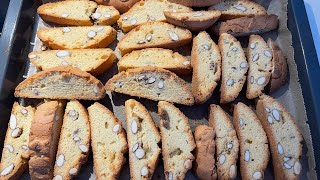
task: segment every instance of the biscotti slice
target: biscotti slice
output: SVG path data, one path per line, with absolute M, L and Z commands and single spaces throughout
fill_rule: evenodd
M 243 50 L 239 41 L 231 35 L 226 33 L 220 34 L 218 45 L 221 53 L 222 59 L 222 76 L 220 92 L 221 92 L 220 99 L 220 103 L 227 103 L 233 101 L 239 94 L 242 89 L 246 79 L 246 75 L 248 68 L 248 64 Z
M 173 52 L 172 50 L 160 48 L 146 48 L 148 49 L 137 50 L 123 56 L 117 64 L 120 71 L 124 71 L 124 70 L 142 67 L 149 66 L 157 67 L 161 68 L 166 69 L 175 73 L 180 74 L 190 74 L 192 69 L 191 66 L 190 62 L 188 59 L 177 52 Z
M 124 13 L 128 11 L 134 4 L 140 1 L 141 0 L 127 0 L 123 1 L 115 0 L 107 0 L 109 1 L 103 0 L 93 0 L 97 3 L 103 5 L 112 6 L 116 8 L 120 13 Z
M 117 35 L 115 29 L 109 26 L 80 26 L 78 27 L 64 27 L 46 28 L 42 28 L 38 30 L 37 35 L 44 44 L 52 49 L 80 49 L 101 48 L 105 48 L 115 40 Z
M 47 22 L 51 22 L 59 24 L 69 25 L 84 26 L 88 26 L 93 25 L 93 24 L 90 18 L 91 14 L 94 13 L 94 12 L 97 7 L 97 3 L 96 3 L 92 1 L 59 1 L 61 2 L 57 2 L 47 3 L 42 5 L 38 7 L 37 11 L 43 20 Z
M 249 99 L 253 99 L 261 95 L 265 87 L 269 82 L 273 65 L 272 60 L 272 52 L 262 37 L 258 35 L 250 35 L 249 42 L 247 50 L 247 55 L 249 66 L 250 67 L 248 71 L 246 97 Z
M 269 38 L 267 43 L 272 52 L 272 64 L 273 62 L 272 68 L 272 72 L 270 82 L 270 92 L 274 92 L 286 83 L 288 79 L 288 68 L 287 61 L 282 51 L 278 46 L 273 40 Z
M 29 143 L 28 148 L 30 149 L 29 172 L 31 179 L 37 180 L 44 179 L 52 179 L 53 177 L 54 165 L 55 159 L 62 123 L 64 107 L 64 103 L 56 101 L 50 101 L 44 103 L 37 107 L 30 131 Z
M 237 164 L 239 148 L 239 144 L 235 129 L 231 121 L 228 116 L 219 105 L 211 104 L 209 110 L 209 126 L 213 127 L 216 134 L 215 142 L 216 146 L 216 150 L 217 164 L 216 162 L 217 169 L 218 179 L 235 179 L 237 175 Z
M 266 9 L 257 3 L 253 2 L 254 1 L 240 0 L 224 0 L 210 7 L 209 10 L 216 10 L 221 11 L 221 18 L 219 19 L 223 20 L 232 19 L 247 16 L 262 15 L 266 15 L 267 13 Z
M 29 152 L 28 150 L 29 136 L 31 124 L 34 116 L 35 109 L 30 106 L 24 107 L 15 102 L 12 109 L 7 131 L 2 152 L 2 156 L 0 166 L 0 179 L 19 179 L 23 173 L 28 167 Z
M 167 22 L 177 26 L 183 27 L 195 32 L 202 31 L 212 26 L 219 18 L 221 14 L 220 11 L 204 11 L 184 12 L 179 12 L 165 11 L 164 14 L 166 18 Z
M 125 131 L 123 129 L 121 125 L 121 121 L 116 118 L 111 111 L 102 105 L 96 102 L 88 108 L 90 122 L 91 132 L 91 143 L 93 154 L 94 172 L 97 180 L 103 180 L 105 179 L 116 180 L 120 172 L 122 167 L 125 163 L 126 160 L 124 156 L 128 150 Z
M 132 51 L 135 50 L 153 47 L 170 48 L 175 48 L 186 45 L 190 43 L 192 39 L 192 35 L 190 31 L 186 29 L 179 28 L 167 23 L 159 22 L 150 22 L 141 25 L 137 27 L 128 33 L 119 41 L 118 46 L 119 52 L 123 55 Z
M 150 115 L 147 109 L 141 104 L 135 100 L 130 99 L 125 102 L 126 121 L 127 131 L 127 135 L 129 150 L 129 159 L 130 173 L 131 179 L 135 180 L 142 179 L 152 179 L 153 174 L 156 168 L 161 150 L 159 146 L 161 139 L 158 129 Z
M 240 149 L 240 167 L 241 175 L 242 179 L 264 179 L 264 172 L 268 164 L 269 160 L 269 153 L 268 142 L 266 134 L 260 121 L 255 113 L 249 107 L 242 103 L 238 103 L 234 108 L 233 117 L 233 123 L 237 133 L 239 139 Z
M 98 5 L 95 11 L 91 16 L 92 19 L 94 20 L 95 24 L 102 25 L 110 25 L 115 24 L 120 17 L 120 15 L 119 11 L 112 6 L 110 6 Z
M 191 55 L 191 63 L 193 68 L 192 83 L 192 92 L 195 98 L 195 102 L 199 104 L 206 102 L 211 96 L 213 92 L 217 85 L 217 83 L 220 79 L 221 73 L 221 57 L 220 52 L 218 47 L 211 38 L 209 34 L 204 31 L 199 33 L 193 40 L 193 45 Z
M 196 127 L 194 134 L 196 146 L 195 153 L 195 162 L 193 168 L 195 172 L 199 179 L 204 180 L 215 180 L 217 179 L 217 175 L 215 163 L 215 144 L 214 140 L 215 136 L 215 132 L 212 127 L 210 127 L 205 125 L 201 125 Z
M 224 22 L 220 22 L 216 24 L 214 24 L 212 29 L 213 33 L 217 35 L 221 35 L 223 33 L 228 33 L 236 37 L 242 36 L 246 36 L 252 34 L 259 34 L 267 32 L 272 30 L 277 29 L 279 21 L 278 22 L 278 18 L 276 15 L 270 14 L 272 15 L 264 15 L 245 17 L 238 18 L 236 19 L 228 20 Z
M 125 72 L 124 71 L 118 74 L 113 77 L 107 82 L 105 86 L 106 90 L 113 91 L 133 96 L 136 96 L 149 99 L 156 101 L 165 100 L 171 102 L 187 105 L 194 105 L 194 99 L 190 89 L 186 82 L 176 75 L 170 71 L 159 68 L 151 67 L 145 67 L 143 68 L 130 69 Z M 176 95 L 178 91 L 179 95 Z
M 220 2 L 222 0 L 200 0 L 202 1 L 194 0 L 168 0 L 171 2 L 179 4 L 190 7 L 206 7 L 214 5 Z
M 52 68 L 39 72 L 23 81 L 16 87 L 14 95 L 17 97 L 31 98 L 44 99 L 42 98 L 55 99 L 72 99 L 95 100 L 101 99 L 104 97 L 106 92 L 104 88 L 102 83 L 96 78 L 90 74 L 73 67 L 69 66 L 59 66 Z
M 295 121 L 293 116 L 279 103 L 271 97 L 263 95 L 258 99 L 256 106 L 257 114 L 266 132 L 269 141 L 274 171 L 275 179 L 299 179 L 299 175 L 302 169 L 301 161 L 302 151 L 302 144 L 303 138 Z
M 111 49 L 105 48 L 107 49 L 93 49 L 71 50 L 52 50 L 35 52 L 31 52 L 28 56 L 33 64 L 39 69 L 44 70 L 58 66 L 63 65 L 68 65 L 79 68 L 80 70 L 88 72 L 94 75 L 98 75 L 104 72 L 110 68 L 117 57 Z
M 190 127 L 188 123 L 188 118 L 177 108 L 171 104 L 161 100 L 158 104 L 158 111 L 160 118 L 160 125 L 162 144 L 162 152 L 164 164 L 164 170 L 166 180 L 177 180 L 184 179 L 185 175 L 188 170 L 192 168 L 192 163 L 194 159 L 192 152 L 196 146 L 194 140 Z
M 164 15 L 164 11 L 183 12 L 190 12 L 193 10 L 192 9 L 179 4 L 172 3 L 166 0 L 142 0 L 134 5 L 129 11 L 121 15 L 120 19 L 118 20 L 118 24 L 121 29 L 125 32 L 127 32 L 138 26 L 147 22 L 154 21 L 162 21 L 162 22 L 166 21 L 166 19 Z
M 89 152 L 90 142 L 90 127 L 88 113 L 86 109 L 77 101 L 71 101 L 67 103 L 64 116 L 60 137 L 56 158 L 54 169 L 54 180 L 68 179 L 72 179 L 73 176 L 77 175 L 80 170 L 81 166 L 87 161 Z

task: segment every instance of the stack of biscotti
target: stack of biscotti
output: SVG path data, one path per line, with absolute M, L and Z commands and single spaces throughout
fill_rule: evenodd
M 34 117 L 35 109 L 30 106 L 24 107 L 15 102 L 13 106 L 4 142 L 4 146 L 2 152 L 2 156 L 0 166 L 0 179 L 18 179 L 28 167 L 29 151 L 28 147 L 29 139 L 29 135 L 32 121 Z
M 59 139 L 63 116 L 64 107 L 64 103 L 57 101 L 50 101 L 44 103 L 37 107 L 31 126 L 30 133 L 28 148 L 30 149 L 29 172 L 31 179 L 53 179 L 53 168 Z
M 110 6 L 97 5 L 97 3 L 90 1 L 62 1 L 58 2 L 47 3 L 42 5 L 36 9 L 38 13 L 44 21 L 48 22 L 52 22 L 57 24 L 68 25 L 85 26 L 89 26 L 94 24 L 103 25 L 111 25 L 115 23 L 119 19 L 120 15 L 118 11 L 114 7 Z
M 220 35 L 223 33 L 228 33 L 234 36 L 245 36 L 251 34 L 255 34 L 267 32 L 276 29 L 278 26 L 278 17 L 272 14 L 268 16 L 266 9 L 257 3 L 252 1 L 240 0 L 224 0 L 219 3 L 215 4 L 216 5 L 210 7 L 209 10 L 217 10 L 221 11 L 221 15 L 220 19 L 227 21 L 222 21 L 213 26 L 212 30 L 216 35 Z

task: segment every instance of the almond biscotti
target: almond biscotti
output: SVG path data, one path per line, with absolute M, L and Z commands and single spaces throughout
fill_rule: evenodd
M 97 180 L 106 180 L 104 179 L 112 180 L 116 180 L 118 177 L 123 165 L 124 165 L 126 160 L 124 156 L 128 150 L 125 131 L 122 127 L 121 122 L 115 117 L 111 111 L 102 105 L 97 102 L 88 108 L 90 122 L 91 136 L 91 143 L 93 154 L 94 172 Z
M 168 0 L 171 2 L 179 4 L 190 7 L 206 7 L 214 5 L 220 2 L 222 0 L 200 0 L 202 1 L 194 0 Z
M 124 70 L 142 67 L 149 66 L 157 67 L 169 70 L 177 74 L 190 74 L 192 70 L 190 62 L 188 59 L 177 52 L 173 52 L 172 50 L 160 48 L 146 48 L 148 49 L 137 50 L 123 56 L 117 64 L 120 71 L 124 71 Z
M 292 115 L 286 110 L 284 106 L 279 103 L 274 99 L 269 96 L 263 95 L 258 99 L 256 107 L 258 116 L 266 132 L 269 141 L 274 171 L 275 179 L 294 179 L 298 180 L 302 169 L 301 161 L 302 151 L 302 144 L 303 138 L 295 121 Z
M 196 127 L 194 134 L 196 146 L 195 153 L 195 162 L 193 168 L 195 172 L 199 179 L 204 180 L 216 180 L 217 178 L 217 173 L 215 163 L 215 144 L 214 140 L 215 136 L 215 132 L 212 127 L 210 127 L 205 125 L 201 125 Z
M 221 11 L 221 20 L 233 19 L 246 16 L 266 15 L 267 13 L 266 9 L 259 4 L 252 1 L 242 0 L 222 0 L 222 1 L 210 7 L 209 10 L 216 10 Z
M 93 0 L 97 3 L 103 5 L 112 6 L 116 8 L 120 13 L 124 13 L 128 11 L 134 4 L 140 1 L 141 0 L 121 0 L 123 1 L 115 0 L 107 0 L 109 1 L 103 0 Z
M 113 77 L 107 82 L 105 86 L 106 90 L 125 94 L 150 99 L 156 101 L 166 100 L 167 101 L 187 105 L 194 105 L 194 99 L 190 89 L 186 82 L 172 72 L 160 68 L 150 67 L 145 67 L 143 68 L 130 69 L 125 72 L 121 72 Z M 176 95 L 178 91 L 180 95 Z
M 222 73 L 221 84 L 220 93 L 221 91 L 220 98 L 220 103 L 227 103 L 232 101 L 236 99 L 242 89 L 246 79 L 246 75 L 248 68 L 248 64 L 243 50 L 239 41 L 231 35 L 226 33 L 220 34 L 218 45 L 221 53 L 222 59 L 222 69 L 221 67 Z
M 130 173 L 131 179 L 135 180 L 146 179 L 152 179 L 153 174 L 157 166 L 159 157 L 161 150 L 159 146 L 161 139 L 158 129 L 150 115 L 147 109 L 141 104 L 135 100 L 130 99 L 125 102 L 126 121 L 127 129 L 127 135 L 129 150 L 129 159 Z
M 264 179 L 264 172 L 268 164 L 269 160 L 269 154 L 268 142 L 266 134 L 260 121 L 256 115 L 251 108 L 242 103 L 238 103 L 234 108 L 233 117 L 233 123 L 237 133 L 239 139 L 240 149 L 240 167 L 241 175 L 242 179 Z
M 216 155 L 217 159 L 216 162 L 218 179 L 235 179 L 237 175 L 237 164 L 239 148 L 239 143 L 236 132 L 232 123 L 228 116 L 220 106 L 212 104 L 209 108 L 209 126 L 213 127 L 216 134 L 215 142 L 216 146 Z
M 272 68 L 273 68 L 272 55 L 271 49 L 269 48 L 267 44 L 261 36 L 257 35 L 251 35 L 249 39 L 249 41 L 247 51 L 247 55 L 249 66 L 250 67 L 248 71 L 247 80 L 247 84 L 246 97 L 249 99 L 253 99 L 261 95 L 265 87 L 266 87 L 270 80 Z
M 192 152 L 196 146 L 194 140 L 190 127 L 188 123 L 188 118 L 177 108 L 171 104 L 161 100 L 158 104 L 158 111 L 160 118 L 160 125 L 162 144 L 162 152 L 164 164 L 164 170 L 166 180 L 173 180 L 184 179 L 187 171 L 192 168 L 192 163 L 194 159 Z
M 64 103 L 57 101 L 50 101 L 44 103 L 37 107 L 34 118 L 31 125 L 29 141 L 28 148 L 30 149 L 29 172 L 31 179 L 35 180 L 48 179 L 53 179 L 53 168 L 59 139 L 63 116 L 64 108 Z
M 28 56 L 32 63 L 39 69 L 44 70 L 58 66 L 63 65 L 69 65 L 78 68 L 83 71 L 89 72 L 90 74 L 97 75 L 101 74 L 109 69 L 112 65 L 116 58 L 116 56 L 112 50 L 108 48 L 103 49 L 93 49 L 71 50 L 52 50 L 35 52 L 31 52 Z
M 186 28 L 192 31 L 197 32 L 205 30 L 213 25 L 219 18 L 221 14 L 220 11 L 216 11 L 212 10 L 213 11 L 202 11 L 184 12 L 180 12 L 164 11 L 164 14 L 166 18 L 167 22 L 171 23 L 171 24 L 185 28 Z
M 192 35 L 190 31 L 186 29 L 180 28 L 167 23 L 159 22 L 148 22 L 137 27 L 125 35 L 119 42 L 117 46 L 122 56 L 123 55 L 132 51 L 135 50 L 154 47 L 167 48 L 175 48 L 189 44 L 192 40 Z
M 105 95 L 105 90 L 102 83 L 97 79 L 93 76 L 76 68 L 69 66 L 60 66 L 52 68 L 39 72 L 23 81 L 16 87 L 15 92 L 16 97 L 32 98 L 36 98 L 61 99 L 72 99 L 95 100 L 102 99 Z
M 89 153 L 90 141 L 90 127 L 88 113 L 86 109 L 77 101 L 71 101 L 67 103 L 63 120 L 58 147 L 54 169 L 54 180 L 69 179 L 77 175 L 80 170 L 81 166 L 87 161 Z
M 121 15 L 120 19 L 118 20 L 118 24 L 121 29 L 125 32 L 127 32 L 138 26 L 147 22 L 160 21 L 164 22 L 166 19 L 164 15 L 164 11 L 183 12 L 190 12 L 193 10 L 192 9 L 179 4 L 172 3 L 166 0 L 142 0 L 134 5 L 129 11 Z
M 119 11 L 112 6 L 108 6 L 98 5 L 95 11 L 91 16 L 94 22 L 94 24 L 101 25 L 111 25 L 115 24 L 120 17 L 120 15 Z
M 15 102 L 12 109 L 7 131 L 2 152 L 2 156 L 0 166 L 0 179 L 19 179 L 23 172 L 28 169 L 29 150 L 28 149 L 29 135 L 32 121 L 34 117 L 35 110 L 32 106 L 24 107 Z
M 77 27 L 64 27 L 44 28 L 40 28 L 37 33 L 37 35 L 44 44 L 52 49 L 80 49 L 101 48 L 105 48 L 115 40 L 117 35 L 115 29 L 109 26 L 79 26 Z
M 191 55 L 191 63 L 193 68 L 192 83 L 192 92 L 195 98 L 195 102 L 199 104 L 206 102 L 211 96 L 217 85 L 217 83 L 220 79 L 221 73 L 221 57 L 220 52 L 218 47 L 211 38 L 209 34 L 204 31 L 199 33 L 193 40 L 193 45 Z

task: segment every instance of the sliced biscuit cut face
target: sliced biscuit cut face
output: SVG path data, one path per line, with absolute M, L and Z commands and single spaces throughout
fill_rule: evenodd
M 193 39 L 193 44 L 191 56 L 191 61 L 193 69 L 192 84 L 192 92 L 195 98 L 195 103 L 203 103 L 207 101 L 211 96 L 217 85 L 218 81 L 220 81 L 221 71 L 221 57 L 220 52 L 218 47 L 211 38 L 209 34 L 205 32 L 201 32 Z
M 272 56 L 272 52 L 262 37 L 258 35 L 251 35 L 249 39 L 249 42 L 247 50 L 247 55 L 249 66 L 250 67 L 248 72 L 247 81 L 247 86 L 246 97 L 249 99 L 253 99 L 261 95 L 265 87 L 269 83 L 272 72 L 271 72 L 273 68 Z
M 34 98 L 38 98 L 42 99 L 44 98 L 53 99 L 74 99 L 91 100 L 95 100 L 102 99 L 105 95 L 105 90 L 102 83 L 97 79 L 93 76 L 76 68 L 69 66 L 59 66 L 57 67 L 48 69 L 44 71 L 38 73 L 28 78 L 23 81 L 16 87 L 15 92 L 16 97 Z
M 112 6 L 110 6 L 98 5 L 95 11 L 91 16 L 95 24 L 102 25 L 110 25 L 115 24 L 120 17 L 120 15 L 119 11 Z

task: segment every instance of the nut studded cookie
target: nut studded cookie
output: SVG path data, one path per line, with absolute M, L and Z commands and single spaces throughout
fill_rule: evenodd
M 111 111 L 102 105 L 96 102 L 88 108 L 90 122 L 91 136 L 91 143 L 93 154 L 94 172 L 97 180 L 106 180 L 104 179 L 116 180 L 117 179 L 122 167 L 125 163 L 126 160 L 124 156 L 128 150 L 125 131 L 123 129 L 119 120 L 113 115 Z
M 267 13 L 266 9 L 259 4 L 252 1 L 242 0 L 222 0 L 222 1 L 210 7 L 209 10 L 216 10 L 221 11 L 221 15 L 220 19 L 223 20 L 232 19 L 247 16 L 249 16 L 266 15 Z
M 58 145 L 63 116 L 64 107 L 64 103 L 56 101 L 50 101 L 44 103 L 37 107 L 34 118 L 31 125 L 29 141 L 28 148 L 30 149 L 29 172 L 31 179 L 35 180 L 48 179 L 53 179 L 53 168 Z
M 194 99 L 190 89 L 186 82 L 172 72 L 160 68 L 150 67 L 144 67 L 142 68 L 130 69 L 125 72 L 122 72 L 114 76 L 107 82 L 105 86 L 106 90 L 113 91 L 133 96 L 136 96 L 149 99 L 156 101 L 166 100 L 167 101 L 187 105 L 194 105 Z M 176 95 L 178 91 L 180 95 Z
M 117 46 L 122 56 L 123 55 L 132 51 L 135 50 L 154 47 L 167 48 L 175 48 L 189 44 L 192 40 L 192 35 L 190 31 L 186 29 L 179 28 L 167 23 L 159 22 L 148 22 L 137 27 L 125 35 L 119 42 Z
M 193 168 L 197 176 L 202 180 L 213 180 L 217 179 L 217 175 L 215 163 L 215 141 L 214 143 L 215 132 L 212 127 L 211 127 L 204 125 L 199 125 L 201 126 L 197 126 L 194 133 L 196 145 L 195 154 L 195 162 Z
M 128 11 L 134 4 L 140 1 L 141 0 L 95 0 L 96 3 L 103 5 L 112 6 L 116 8 L 120 13 L 124 13 Z
M 260 121 L 256 115 L 251 108 L 242 103 L 238 103 L 234 108 L 233 117 L 233 123 L 237 133 L 239 139 L 240 149 L 240 167 L 241 175 L 242 179 L 264 179 L 264 172 L 268 164 L 269 160 L 269 153 L 268 142 L 266 134 Z
M 246 79 L 246 75 L 248 68 L 248 64 L 243 50 L 241 46 L 239 41 L 231 35 L 226 33 L 220 34 L 218 45 L 221 53 L 222 59 L 222 66 L 221 70 L 222 72 L 221 84 L 220 93 L 221 91 L 220 98 L 220 103 L 227 103 L 232 101 L 236 99 L 242 89 Z
M 246 97 L 249 99 L 253 99 L 261 95 L 265 87 L 269 82 L 273 65 L 272 60 L 272 54 L 271 50 L 268 46 L 267 44 L 261 36 L 257 35 L 251 35 L 249 39 L 249 42 L 247 50 L 247 55 L 249 66 L 250 67 L 248 71 L 247 80 L 247 84 Z
M 195 98 L 195 102 L 200 104 L 206 102 L 211 96 L 217 85 L 217 83 L 220 79 L 221 73 L 221 57 L 220 52 L 218 47 L 211 38 L 209 34 L 203 31 L 196 36 L 193 41 L 193 45 L 191 55 L 191 63 L 193 68 L 192 83 L 192 92 Z
M 220 2 L 222 0 L 200 0 L 202 1 L 194 0 L 168 0 L 171 2 L 179 4 L 190 7 L 206 7 L 211 6 Z
M 54 67 L 62 65 L 68 65 L 79 68 L 80 70 L 88 72 L 93 75 L 97 75 L 101 74 L 110 68 L 116 58 L 116 56 L 112 50 L 108 48 L 102 49 L 92 49 L 70 50 L 52 50 L 35 52 L 31 52 L 28 56 L 33 64 L 39 69 L 44 70 Z
M 66 49 L 78 49 L 101 48 L 105 48 L 115 40 L 117 35 L 115 29 L 109 26 L 80 26 L 76 27 L 64 27 L 44 28 L 40 28 L 37 33 L 37 35 L 44 44 L 52 49 L 59 49 L 57 50 Z
M 16 87 L 15 92 L 16 97 L 34 98 L 38 98 L 42 99 L 44 98 L 53 99 L 76 99 L 95 100 L 102 99 L 105 95 L 105 90 L 102 83 L 100 81 L 90 74 L 73 67 L 69 66 L 57 66 L 59 67 L 50 68 L 46 70 L 39 72 L 23 81 Z
M 77 175 L 80 170 L 81 166 L 87 161 L 89 152 L 90 140 L 90 130 L 89 119 L 88 114 L 85 108 L 77 101 L 71 101 L 67 103 L 63 120 L 63 124 L 61 130 L 59 143 L 56 158 L 54 169 L 54 180 L 68 179 L 72 179 L 72 177 Z
M 301 161 L 302 149 L 302 144 L 303 138 L 295 121 L 291 114 L 279 103 L 274 99 L 270 96 L 262 95 L 257 102 L 256 108 L 257 110 L 257 114 L 266 132 L 269 141 L 274 171 L 275 179 L 299 179 L 299 175 L 302 169 Z
M 235 179 L 237 175 L 237 164 L 239 148 L 239 144 L 235 129 L 231 121 L 228 116 L 219 105 L 211 104 L 209 110 L 209 126 L 213 127 L 216 135 L 215 141 L 216 147 L 216 154 L 217 160 L 216 162 L 218 179 L 222 179 L 226 180 L 231 179 Z
M 160 117 L 160 125 L 162 144 L 162 152 L 164 164 L 164 170 L 166 180 L 177 180 L 184 179 L 187 171 L 192 168 L 192 163 L 194 159 L 192 152 L 196 146 L 194 140 L 190 127 L 188 123 L 188 118 L 177 108 L 171 104 L 161 100 L 158 104 L 158 113 Z
M 164 11 L 179 12 L 190 12 L 193 10 L 192 9 L 179 4 L 172 3 L 166 0 L 142 0 L 134 5 L 129 11 L 121 15 L 120 19 L 118 20 L 118 24 L 121 29 L 125 32 L 127 32 L 138 26 L 147 22 L 153 22 L 158 21 L 165 22 L 166 20 L 165 16 L 164 15 Z
M 164 14 L 168 22 L 174 25 L 186 28 L 192 31 L 198 32 L 201 31 L 205 30 L 213 25 L 219 18 L 221 14 L 220 11 L 216 11 L 212 10 L 213 11 L 203 11 L 183 12 L 177 12 L 165 11 Z
M 160 48 L 147 48 L 145 49 L 133 51 L 131 53 L 127 54 L 120 59 L 117 65 L 120 71 L 124 71 L 124 70 L 142 67 L 149 66 L 157 67 L 169 70 L 177 74 L 190 74 L 192 70 L 190 62 L 188 59 L 177 52 L 173 52 L 172 50 Z
M 94 22 L 94 24 L 101 25 L 111 25 L 115 24 L 120 17 L 120 15 L 119 11 L 112 6 L 110 6 L 98 5 L 95 11 L 91 16 Z
M 161 139 L 158 129 L 146 108 L 141 104 L 135 100 L 130 99 L 125 102 L 126 119 L 127 131 L 127 135 L 129 150 L 129 159 L 130 173 L 131 179 L 135 180 L 146 179 L 152 179 L 153 174 L 157 166 L 159 157 L 161 150 L 159 146 Z
M 12 109 L 7 131 L 2 152 L 2 156 L 0 166 L 0 179 L 19 179 L 23 173 L 28 167 L 28 163 L 29 155 L 28 146 L 30 129 L 32 120 L 33 120 L 35 110 L 32 106 L 24 107 L 15 102 Z

